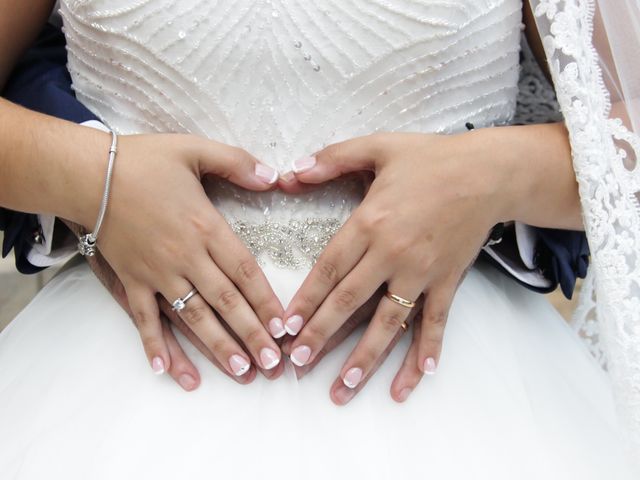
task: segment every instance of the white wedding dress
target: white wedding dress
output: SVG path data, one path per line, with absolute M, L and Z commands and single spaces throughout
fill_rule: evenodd
M 345 408 L 333 406 L 327 391 L 358 335 L 349 339 L 300 382 L 289 365 L 283 378 L 271 383 L 259 377 L 249 386 L 239 386 L 212 367 L 188 342 L 182 342 L 203 375 L 200 389 L 186 394 L 169 378 L 153 376 L 132 323 L 83 263 L 57 276 L 0 336 L 0 479 L 274 479 L 278 478 L 455 479 L 631 479 L 607 378 L 580 340 L 545 300 L 485 265 L 473 268 L 461 286 L 450 313 L 439 372 L 423 381 L 405 404 L 394 404 L 387 391 L 405 353 L 411 335 L 405 337 L 361 394 Z M 362 0 L 305 2 L 301 0 L 65 0 L 61 6 L 69 48 L 69 66 L 78 98 L 118 133 L 185 131 L 243 147 L 284 173 L 294 159 L 313 152 L 328 143 L 376 131 L 457 132 L 469 121 L 480 127 L 509 123 L 514 113 L 517 87 L 522 6 L 520 0 Z M 361 187 L 343 180 L 302 197 L 250 193 L 211 181 L 207 187 L 214 202 L 259 258 L 270 282 L 285 306 L 303 280 L 314 257 L 361 199 Z

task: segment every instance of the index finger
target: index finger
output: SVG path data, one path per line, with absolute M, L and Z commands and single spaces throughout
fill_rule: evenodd
M 305 324 L 313 315 L 334 288 L 359 262 L 366 251 L 368 244 L 368 239 L 366 235 L 362 235 L 356 225 L 357 221 L 355 213 L 340 229 L 334 236 L 320 256 L 291 301 L 285 312 L 285 326 L 287 333 L 293 336 L 297 335 Z
M 297 376 L 300 379 L 310 371 L 320 362 L 322 358 L 333 350 L 352 334 L 355 329 L 365 322 L 371 319 L 379 301 L 384 293 L 384 289 L 381 288 L 345 322 L 339 330 L 333 335 L 322 349 L 309 364 L 306 364 L 301 367 L 294 365 Z M 286 350 L 283 344 L 283 351 L 289 356 L 291 352 L 291 349 Z
M 209 243 L 208 248 L 210 256 L 226 276 L 235 284 L 247 301 L 260 321 L 275 339 L 285 335 L 283 320 L 283 307 L 254 256 L 225 221 L 223 227 L 217 230 L 215 237 Z

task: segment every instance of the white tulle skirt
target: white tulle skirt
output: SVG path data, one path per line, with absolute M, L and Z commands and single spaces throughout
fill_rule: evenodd
M 222 374 L 181 337 L 182 343 L 200 371 L 203 384 L 194 393 L 184 393 L 168 376 L 157 377 L 150 371 L 135 328 L 83 263 L 66 271 L 53 280 L 0 336 L 0 477 L 4 479 L 90 480 L 275 479 L 537 479 L 633 479 L 623 445 L 607 378 L 587 352 L 580 341 L 544 298 L 528 291 L 486 266 L 473 268 L 461 286 L 450 314 L 438 375 L 424 379 L 405 404 L 396 404 L 389 396 L 390 383 L 405 354 L 410 335 L 406 336 L 364 390 L 347 407 L 337 407 L 330 402 L 328 390 L 359 333 L 355 334 L 299 382 L 290 368 L 275 383 L 259 377 L 249 386 L 240 386 Z M 286 271 L 268 264 L 266 274 L 285 305 L 307 273 Z

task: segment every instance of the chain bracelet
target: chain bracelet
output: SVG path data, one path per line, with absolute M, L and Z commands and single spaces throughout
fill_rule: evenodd
M 111 184 L 117 149 L 118 138 L 115 132 L 111 130 L 111 135 L 112 139 L 109 151 L 109 156 L 104 191 L 97 220 L 93 232 L 80 236 L 78 244 L 78 250 L 81 255 L 90 257 L 95 255 L 97 238 L 105 216 L 109 200 Z

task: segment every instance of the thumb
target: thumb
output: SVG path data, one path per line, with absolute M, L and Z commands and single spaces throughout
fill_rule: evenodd
M 377 142 L 374 135 L 355 138 L 330 145 L 312 156 L 301 158 L 293 163 L 292 170 L 297 180 L 304 183 L 322 183 L 353 172 L 368 171 L 376 171 L 380 162 L 376 154 L 378 150 L 375 146 Z
M 275 186 L 279 177 L 277 170 L 260 162 L 252 155 L 243 149 L 213 141 L 205 140 L 199 154 L 198 168 L 200 175 L 209 174 L 218 176 L 246 189 L 257 191 L 269 190 Z

